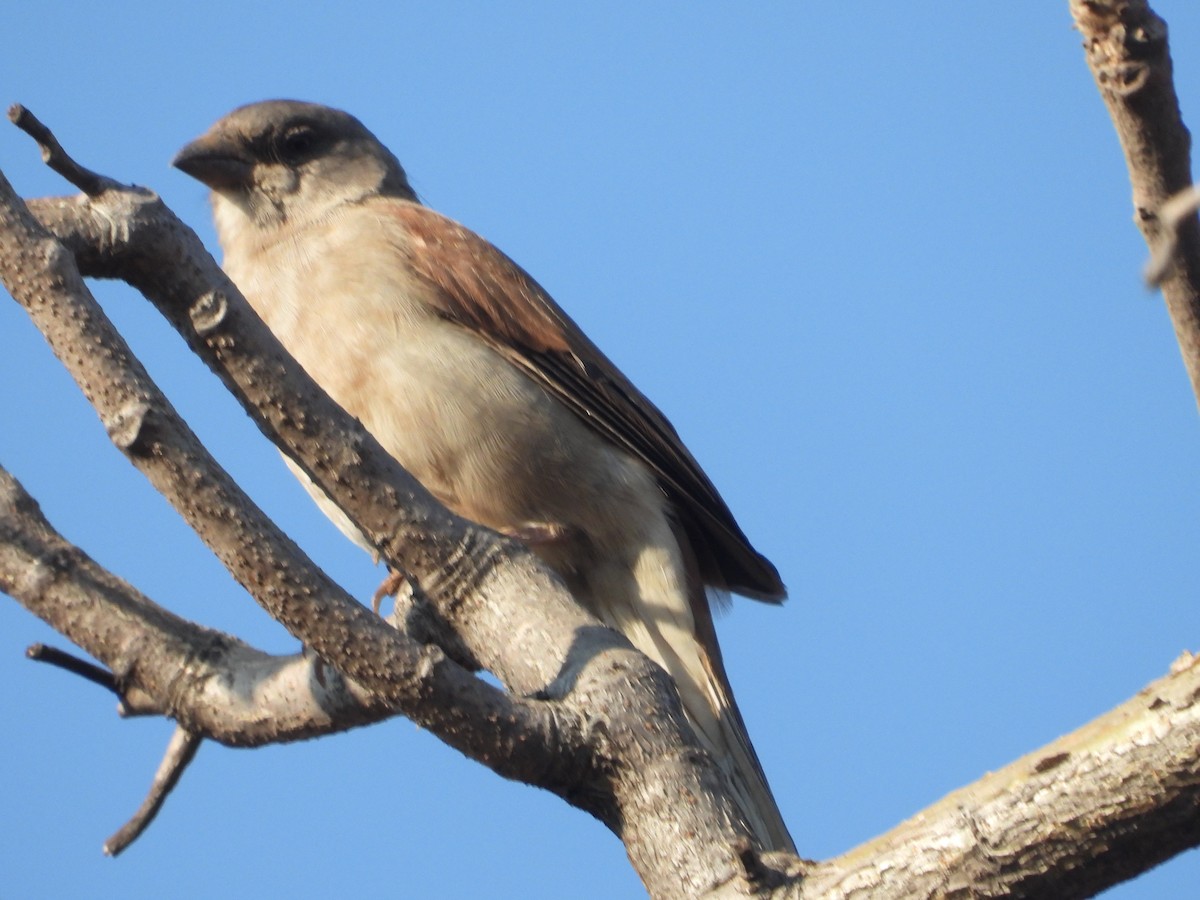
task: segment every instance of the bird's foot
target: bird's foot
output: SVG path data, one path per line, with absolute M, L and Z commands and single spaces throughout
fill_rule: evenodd
M 408 577 L 405 573 L 397 571 L 390 571 L 387 576 L 374 593 L 372 599 L 372 608 L 375 614 L 379 616 L 383 598 L 395 596 L 400 589 L 408 582 Z

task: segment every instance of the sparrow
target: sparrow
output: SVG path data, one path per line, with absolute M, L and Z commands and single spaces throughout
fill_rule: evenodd
M 445 506 L 464 517 L 527 543 L 593 615 L 620 633 L 673 677 L 693 731 L 730 780 L 738 813 L 761 849 L 795 851 L 733 697 L 715 634 L 708 593 L 734 593 L 780 603 L 787 593 L 775 567 L 752 547 L 727 506 L 666 418 L 592 342 L 530 275 L 485 239 L 419 202 L 399 161 L 359 120 L 341 110 L 299 101 L 275 100 L 239 107 L 177 153 L 172 164 L 210 188 L 214 220 L 228 275 L 301 366 Z M 289 460 L 320 506 L 348 536 L 372 549 L 345 514 Z

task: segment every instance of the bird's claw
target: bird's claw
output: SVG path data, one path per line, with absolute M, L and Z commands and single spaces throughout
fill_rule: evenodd
M 372 597 L 372 609 L 375 614 L 379 616 L 381 606 L 385 597 L 394 596 L 407 581 L 407 577 L 403 572 L 391 571 L 374 593 Z

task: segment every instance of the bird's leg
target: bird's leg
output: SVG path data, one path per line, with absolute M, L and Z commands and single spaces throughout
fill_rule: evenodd
M 381 605 L 385 597 L 395 596 L 404 585 L 411 582 L 409 576 L 402 571 L 389 569 L 389 573 L 374 593 L 372 597 L 372 608 L 376 616 L 380 614 Z

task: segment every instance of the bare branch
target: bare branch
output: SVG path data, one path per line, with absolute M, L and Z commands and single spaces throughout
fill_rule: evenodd
M 15 104 L 8 109 L 8 119 L 36 141 L 40 147 L 43 161 L 54 171 L 89 197 L 94 197 L 109 189 L 120 189 L 120 183 L 81 166 L 63 149 L 51 131 L 35 116 L 21 104 Z
M 1190 135 L 1182 120 L 1173 82 L 1166 23 L 1153 12 L 1146 0 L 1069 0 L 1074 22 L 1083 36 L 1087 62 L 1114 123 L 1124 153 L 1133 190 L 1135 220 L 1151 250 L 1172 239 L 1165 233 L 1164 208 L 1170 198 L 1191 186 Z M 1193 211 L 1186 212 L 1175 231 L 1172 266 L 1158 279 L 1196 398 L 1200 403 L 1200 226 Z
M 953 793 L 877 839 L 815 867 L 805 885 L 806 895 L 868 898 L 934 896 L 952 898 L 987 896 L 1087 897 L 1145 871 L 1200 842 L 1200 665 L 1190 658 L 1125 703 L 1083 727 Z
M 117 692 L 134 713 L 168 715 L 185 722 L 190 730 L 231 746 L 253 746 L 329 734 L 396 715 L 395 707 L 332 670 L 322 682 L 316 677 L 314 657 L 297 654 L 279 657 L 256 650 L 235 638 L 191 623 L 160 607 L 97 564 L 56 532 L 44 518 L 37 506 L 11 475 L 0 468 L 0 588 L 92 655 L 110 665 Z
M 184 771 L 194 758 L 202 742 L 201 738 L 177 726 L 174 731 L 146 798 L 130 820 L 104 843 L 103 851 L 110 856 L 117 856 L 142 834 L 157 815 L 167 797 L 177 784 Z
M 120 696 L 120 692 L 112 673 L 62 650 L 39 643 L 27 648 L 26 657 L 34 661 L 46 663 L 79 676 Z

